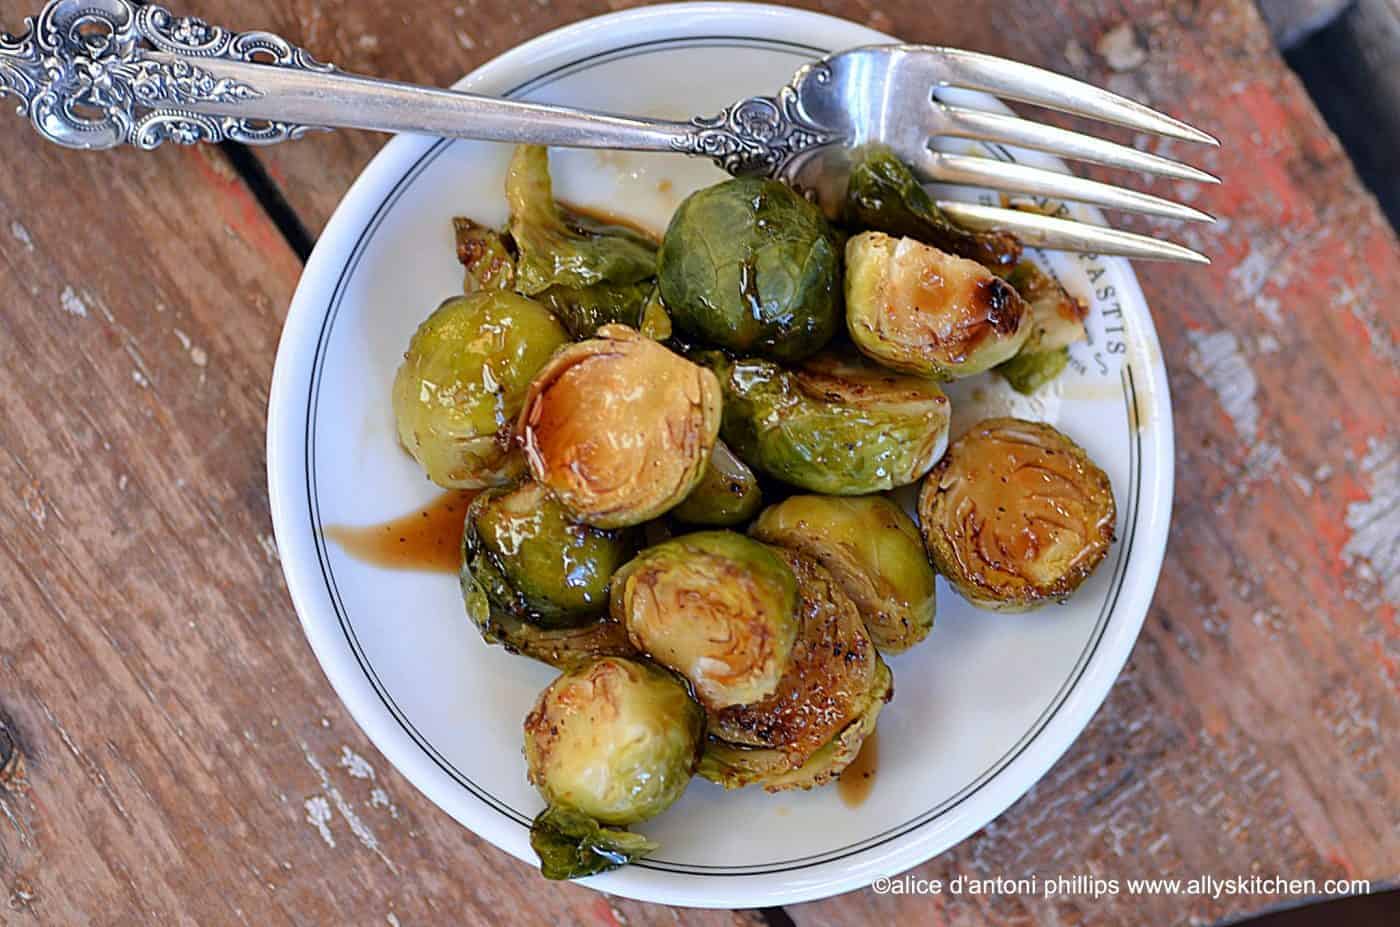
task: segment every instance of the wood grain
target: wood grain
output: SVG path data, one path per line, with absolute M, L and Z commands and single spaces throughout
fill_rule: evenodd
M 315 666 L 287 600 L 270 537 L 262 453 L 265 399 L 278 326 L 300 267 L 216 152 L 83 156 L 49 150 L 18 127 L 0 129 L 0 445 L 0 633 L 0 722 L 19 739 L 23 770 L 0 775 L 0 873 L 16 923 L 182 923 L 729 922 L 754 916 L 665 910 L 548 884 L 455 825 L 403 782 L 358 733 Z M 1215 131 L 1227 145 L 1200 160 L 1227 181 L 1222 190 L 1153 184 L 1223 217 L 1184 238 L 1217 258 L 1210 269 L 1138 266 L 1162 336 L 1177 416 L 1177 502 L 1167 564 L 1143 636 L 1123 677 L 1083 736 L 1037 787 L 981 833 L 917 871 L 927 877 L 1278 875 L 1394 879 L 1400 875 L 1400 627 L 1400 489 L 1400 353 L 1396 347 L 1400 247 L 1304 93 L 1277 56 L 1249 2 L 924 3 L 804 2 L 907 38 L 1001 53 L 1096 80 Z M 444 84 L 530 35 L 612 7 L 598 0 L 482 1 L 377 5 L 338 0 L 200 0 L 181 6 L 232 27 L 274 29 L 349 69 Z M 788 909 L 796 923 L 1096 924 L 1209 922 L 1271 905 L 1276 897 L 908 898 L 862 892 Z M 303 222 L 316 231 L 383 137 L 339 132 L 260 153 Z M 62 205 L 38 205 L 34 190 L 63 191 Z M 1139 220 L 1128 227 L 1182 236 L 1184 230 Z

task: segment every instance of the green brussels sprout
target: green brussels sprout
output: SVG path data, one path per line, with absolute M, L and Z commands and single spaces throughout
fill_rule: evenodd
M 863 231 L 878 231 L 897 237 L 908 237 L 991 268 L 1001 268 L 1015 265 L 1021 253 L 1020 242 L 1011 233 L 970 231 L 959 227 L 939 209 L 909 169 L 886 149 L 874 147 L 850 174 L 843 220 L 851 227 Z
M 453 219 L 458 258 L 467 271 L 463 287 L 467 293 L 494 290 L 512 290 L 515 273 L 515 261 L 502 234 L 480 225 L 469 219 L 459 217 Z
M 724 394 L 722 437 L 748 465 L 799 488 L 830 495 L 864 495 L 912 483 L 930 469 L 946 447 L 950 410 L 949 401 L 935 381 L 902 375 L 880 368 L 854 353 L 826 351 L 791 371 L 759 358 L 731 361 L 716 352 L 704 352 L 696 357 L 717 372 Z
M 524 723 L 524 749 L 530 780 L 554 812 L 538 817 L 532 839 L 547 878 L 569 878 L 613 868 L 655 848 L 651 841 L 640 841 L 619 828 L 650 819 L 672 805 L 684 791 L 695 770 L 704 735 L 705 715 L 678 678 L 653 666 L 629 659 L 606 657 L 564 673 L 542 692 Z
M 1052 381 L 1067 367 L 1069 358 L 1068 349 L 1063 346 L 1052 350 L 1030 353 L 1022 352 L 994 368 L 1015 390 L 1023 394 L 1031 394 L 1045 384 Z
M 595 336 L 599 328 L 608 324 L 622 324 L 636 329 L 640 324 L 642 315 L 655 285 L 648 281 L 623 284 L 605 282 L 582 288 L 562 286 L 549 287 L 534 297 L 548 307 L 576 339 L 587 339 Z
M 847 243 L 847 328 L 860 351 L 886 367 L 917 375 L 954 379 L 982 372 L 1018 353 L 1031 331 L 1029 307 L 1012 286 L 977 263 L 945 253 L 910 238 L 895 239 L 876 231 L 855 236 Z
M 787 753 L 780 749 L 737 746 L 713 737 L 707 739 L 697 772 L 701 777 L 730 789 L 760 784 L 769 792 L 820 787 L 835 781 L 846 768 L 854 762 L 867 738 L 875 731 L 880 712 L 893 695 L 893 677 L 888 667 L 881 659 L 877 664 L 875 681 L 864 700 L 865 707 L 857 717 L 799 766 L 793 767 Z
M 902 508 L 884 496 L 839 497 L 806 495 L 793 496 L 764 510 L 749 530 L 750 535 L 762 541 L 800 552 L 823 565 L 855 604 L 876 646 L 884 653 L 900 653 L 927 637 L 935 618 L 935 574 L 927 559 L 918 528 Z
M 466 516 L 463 574 L 481 586 L 492 608 L 544 629 L 576 628 L 604 615 L 608 608 L 607 588 L 613 573 L 637 550 L 636 529 L 604 530 L 572 522 L 557 501 L 539 484 L 529 480 L 512 489 L 485 491 L 474 500 Z
M 856 607 L 827 570 L 810 558 L 790 550 L 775 549 L 796 576 L 800 626 L 787 668 L 773 693 L 762 700 L 709 711 L 711 735 L 731 745 L 775 749 L 783 752 L 791 769 L 798 769 L 867 709 L 881 661 Z
M 604 616 L 577 627 L 544 628 L 500 608 L 493 608 L 485 588 L 465 561 L 459 579 L 467 614 L 477 627 L 486 643 L 500 645 L 510 652 L 523 655 L 563 670 L 568 670 L 606 656 L 635 657 L 636 651 L 621 624 Z
M 1000 611 L 1024 611 L 1070 595 L 1104 558 L 1113 539 L 1116 510 L 1110 481 L 1078 445 L 1049 425 L 1010 418 L 985 419 L 957 440 L 923 484 L 919 500 L 920 525 L 932 563 L 964 597 L 975 605 Z
M 515 286 L 522 295 L 535 295 L 555 286 L 582 288 L 605 282 L 616 284 L 636 283 L 656 275 L 656 245 L 634 229 L 600 222 L 565 208 L 554 201 L 546 148 L 523 144 L 516 149 L 507 174 L 506 195 L 511 211 L 509 229 L 518 251 Z
M 528 390 L 517 429 L 532 476 L 551 491 L 575 519 L 602 529 L 639 524 L 663 513 L 682 501 L 702 478 L 719 430 L 721 391 L 712 372 L 685 359 L 630 328 L 611 324 L 600 329 L 596 338 L 566 347 L 541 369 Z
M 447 488 L 468 489 L 510 484 L 525 471 L 525 459 L 510 441 L 511 424 L 521 408 L 530 381 L 558 347 L 568 342 L 568 335 L 544 306 L 512 293 L 491 290 L 448 300 L 417 328 L 393 383 L 392 396 L 399 440 L 435 483 Z
M 798 628 L 796 579 L 781 555 L 761 543 L 730 531 L 706 531 L 679 536 L 647 549 L 616 572 L 611 588 L 610 614 L 626 627 L 633 645 L 659 663 L 685 675 L 701 703 L 711 709 L 757 701 L 773 693 L 788 667 Z
M 729 527 L 749 521 L 762 505 L 762 497 L 756 475 L 721 441 L 717 441 L 708 464 L 700 481 L 687 497 L 669 513 L 676 520 L 690 524 L 720 527 Z
M 659 255 L 659 287 L 675 326 L 682 332 L 718 346 L 787 361 L 799 360 L 822 348 L 840 326 L 840 250 L 837 235 L 818 209 L 782 183 L 748 176 L 697 191 L 682 203 L 669 224 Z

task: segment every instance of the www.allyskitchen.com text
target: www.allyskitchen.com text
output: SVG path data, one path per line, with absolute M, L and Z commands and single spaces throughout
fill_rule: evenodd
M 1371 884 L 1366 880 L 1291 878 L 1274 875 L 1247 875 L 1219 877 L 1209 874 L 1188 878 L 1108 878 L 1086 874 L 1014 878 L 978 878 L 959 875 L 949 879 L 928 879 L 907 875 L 877 878 L 871 885 L 876 894 L 959 895 L 1000 895 L 1035 896 L 1048 899 L 1073 897 L 1100 898 L 1119 895 L 1169 895 L 1218 898 L 1235 895 L 1312 896 L 1368 894 Z

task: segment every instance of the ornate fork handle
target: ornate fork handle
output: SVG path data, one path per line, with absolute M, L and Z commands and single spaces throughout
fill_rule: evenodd
M 19 97 L 21 111 L 44 138 L 74 149 L 104 149 L 126 144 L 152 150 L 168 140 L 181 144 L 232 140 L 260 146 L 296 138 L 314 129 L 341 127 L 565 146 L 671 151 L 708 156 L 731 173 L 759 173 L 776 176 L 803 151 L 840 140 L 803 115 L 798 92 L 803 74 L 776 96 L 745 99 L 716 116 L 684 123 L 631 118 L 386 81 L 343 73 L 277 36 L 264 32 L 235 33 L 189 17 L 178 17 L 159 6 L 135 6 L 127 0 L 52 0 L 19 37 L 0 32 L 0 93 Z M 826 75 L 818 64 L 812 69 L 818 81 Z

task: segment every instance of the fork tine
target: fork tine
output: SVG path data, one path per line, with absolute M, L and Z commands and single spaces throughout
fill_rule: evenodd
M 1024 102 L 1182 140 L 1218 146 L 1220 142 L 1209 134 L 1133 100 L 1052 71 L 986 54 L 944 47 L 924 46 L 917 51 L 930 52 L 938 63 L 934 70 L 940 84 L 979 90 Z
M 1084 252 L 1151 260 L 1166 260 L 1205 264 L 1211 263 L 1208 257 L 1182 245 L 1116 229 L 1052 217 L 1032 212 L 939 200 L 936 205 L 959 225 L 976 230 L 1002 230 L 1012 232 L 1028 245 L 1053 250 Z
M 945 118 L 937 134 L 1029 148 L 1076 160 L 1157 174 L 1184 180 L 1215 184 L 1220 182 L 1217 177 L 1191 166 L 1154 154 L 1087 135 L 1008 115 L 938 104 Z
M 928 149 L 920 163 L 913 165 L 928 181 L 990 188 L 1015 193 L 1022 193 L 1095 204 L 1103 207 L 1191 221 L 1214 222 L 1213 217 L 1192 207 L 1147 194 L 1067 174 L 984 158 L 949 154 Z

